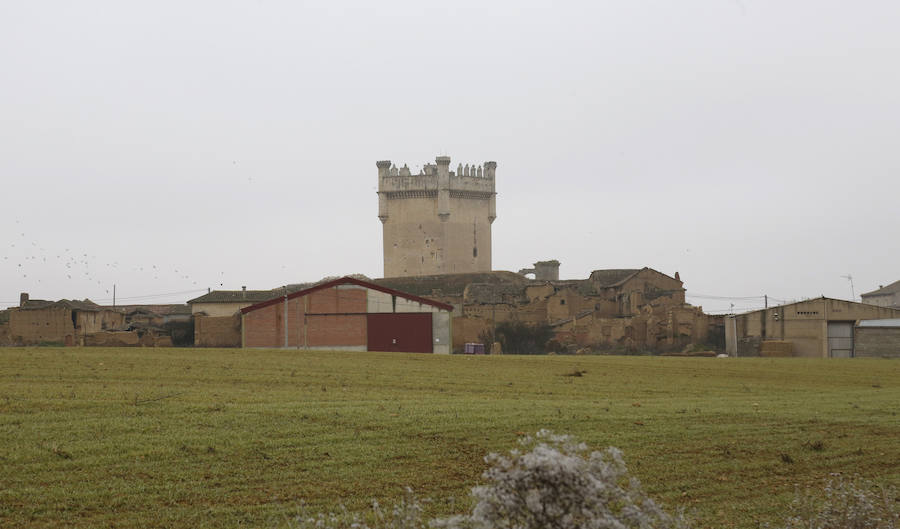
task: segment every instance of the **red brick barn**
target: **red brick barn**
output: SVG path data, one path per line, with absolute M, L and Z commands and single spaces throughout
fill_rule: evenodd
M 452 306 L 349 277 L 345 277 L 252 305 L 241 309 L 242 346 L 311 349 L 329 349 L 439 353 L 450 353 Z

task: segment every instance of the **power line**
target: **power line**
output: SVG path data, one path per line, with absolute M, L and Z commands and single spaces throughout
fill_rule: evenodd
M 702 299 L 727 300 L 748 300 L 761 299 L 765 298 L 765 295 L 751 296 L 718 296 L 703 294 L 686 294 L 686 298 L 687 297 Z

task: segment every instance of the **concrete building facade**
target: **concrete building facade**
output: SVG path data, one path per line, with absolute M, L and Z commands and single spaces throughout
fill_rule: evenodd
M 733 356 L 765 356 L 767 351 L 777 349 L 782 356 L 816 357 L 852 357 L 854 347 L 854 326 L 857 320 L 874 319 L 900 318 L 900 310 L 861 303 L 822 297 L 755 311 L 729 317 L 725 320 L 726 352 Z M 786 347 L 769 347 L 775 345 Z
M 433 164 L 426 164 L 418 174 L 413 175 L 406 165 L 399 169 L 388 160 L 377 162 L 378 174 L 378 216 L 383 226 L 384 277 L 416 276 L 490 271 L 492 266 L 491 226 L 496 217 L 496 162 L 489 161 L 480 166 L 459 164 L 455 172 L 450 170 L 451 159 L 447 156 L 438 156 Z
M 450 354 L 452 306 L 349 277 L 344 277 L 262 302 L 241 309 L 242 347 L 268 347 L 310 349 L 328 349 L 441 353 Z
M 896 281 L 886 286 L 880 286 L 878 290 L 862 294 L 861 297 L 863 303 L 892 308 L 896 309 L 900 309 L 900 281 Z

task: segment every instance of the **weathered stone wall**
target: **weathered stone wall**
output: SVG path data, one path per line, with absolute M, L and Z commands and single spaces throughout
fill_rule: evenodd
M 5 323 L 0 323 L 0 346 L 5 346 L 14 345 L 10 331 L 9 323 L 7 322 Z
M 125 314 L 117 311 L 109 310 L 95 311 L 86 311 L 76 310 L 76 335 L 81 336 L 106 330 L 120 329 L 124 326 L 125 320 Z
M 41 310 L 29 310 L 15 309 L 10 312 L 10 333 L 14 342 L 24 345 L 35 345 L 43 343 L 52 343 L 65 344 L 72 341 L 76 333 L 71 310 L 63 307 L 49 307 Z

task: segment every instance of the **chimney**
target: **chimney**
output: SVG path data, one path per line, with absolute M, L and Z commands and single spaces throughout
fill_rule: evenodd
M 22 293 L 21 292 L 20 297 L 19 307 L 23 307 L 29 300 L 29 294 L 27 293 Z
M 246 299 L 246 286 L 242 286 L 242 299 Z

